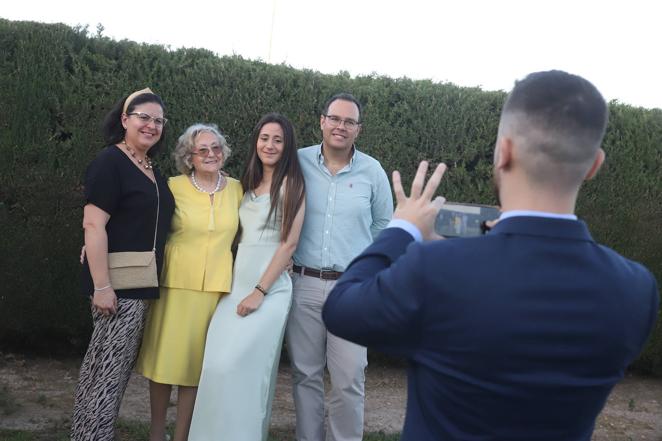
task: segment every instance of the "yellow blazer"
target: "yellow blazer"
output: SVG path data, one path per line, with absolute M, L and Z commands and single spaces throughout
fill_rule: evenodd
M 231 246 L 239 225 L 238 209 L 244 192 L 239 181 L 232 178 L 227 178 L 227 186 L 220 192 L 215 195 L 212 207 L 209 196 L 195 189 L 187 176 L 181 175 L 169 179 L 168 184 L 175 198 L 175 212 L 172 219 L 171 231 L 166 242 L 164 264 L 161 280 L 161 286 L 184 289 L 213 292 L 230 292 L 232 280 L 232 259 Z

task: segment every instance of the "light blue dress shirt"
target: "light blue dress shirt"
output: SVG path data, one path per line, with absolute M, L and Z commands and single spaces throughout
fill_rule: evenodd
M 325 165 L 320 144 L 297 150 L 305 180 L 306 190 L 306 206 L 304 222 L 297 249 L 294 255 L 294 264 L 311 268 L 344 271 L 353 258 L 360 254 L 389 222 L 393 213 L 393 201 L 388 179 L 385 172 L 378 161 L 354 148 L 350 163 L 333 176 Z

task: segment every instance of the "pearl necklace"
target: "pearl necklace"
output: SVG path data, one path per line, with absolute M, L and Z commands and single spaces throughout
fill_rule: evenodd
M 125 139 L 120 143 L 126 146 L 127 150 L 133 159 L 134 158 L 138 163 L 138 164 L 147 170 L 151 170 L 153 168 L 151 159 L 147 156 L 145 156 L 144 161 L 145 162 L 143 165 L 143 159 L 140 159 L 136 158 L 136 155 L 134 149 L 126 143 Z
M 215 187 L 212 191 L 208 191 L 204 189 L 200 186 L 196 180 L 195 176 L 195 172 L 194 169 L 191 173 L 191 180 L 193 185 L 198 191 L 212 195 L 220 190 L 221 186 L 222 186 L 223 178 L 222 174 L 219 169 L 218 173 L 218 177 L 217 182 Z

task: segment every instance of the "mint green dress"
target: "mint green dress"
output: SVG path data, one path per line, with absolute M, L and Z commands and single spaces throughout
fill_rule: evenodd
M 292 284 L 288 273 L 284 271 L 272 286 L 260 307 L 254 312 L 245 317 L 239 316 L 236 311 L 237 305 L 252 291 L 267 267 L 280 243 L 281 209 L 276 218 L 267 223 L 267 217 L 270 207 L 270 195 L 266 194 L 255 197 L 250 191 L 244 195 L 239 211 L 242 234 L 235 262 L 232 289 L 229 295 L 221 299 L 209 326 L 206 343 L 202 371 L 188 441 L 254 441 L 267 440 L 271 409 L 283 337 L 292 297 Z

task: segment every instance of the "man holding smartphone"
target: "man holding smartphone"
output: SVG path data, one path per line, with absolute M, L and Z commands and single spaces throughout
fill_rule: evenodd
M 320 120 L 323 143 L 300 149 L 298 155 L 306 184 L 306 214 L 297 249 L 293 258 L 293 300 L 286 333 L 288 350 L 293 372 L 294 399 L 296 411 L 296 440 L 301 441 L 361 441 L 363 432 L 364 411 L 364 371 L 367 364 L 367 352 L 366 348 L 333 335 L 327 331 L 321 316 L 322 307 L 329 293 L 350 261 L 359 254 L 390 221 L 393 211 L 393 202 L 386 174 L 377 160 L 357 150 L 354 143 L 361 129 L 361 105 L 351 94 L 342 93 L 331 97 L 325 105 Z M 326 366 L 330 374 L 331 388 L 329 403 L 328 438 L 324 428 L 325 409 L 324 372 Z
M 486 236 L 413 244 L 432 235 L 433 223 L 444 198 L 432 199 L 446 168 L 441 163 L 424 186 L 427 163 L 422 163 L 413 182 L 410 197 L 405 196 L 398 172 L 392 174 L 397 206 L 391 225 L 348 267 L 327 300 L 322 314 L 329 331 L 345 339 L 407 357 L 410 361 L 408 406 L 402 440 L 411 441 L 437 440 L 590 441 L 596 419 L 614 385 L 623 377 L 625 368 L 639 355 L 654 325 L 660 303 L 656 281 L 646 268 L 593 241 L 586 225 L 573 214 L 581 183 L 596 174 L 606 156 L 600 147 L 607 123 L 607 105 L 598 90 L 583 78 L 558 71 L 533 73 L 517 83 L 503 106 L 494 154 L 494 178 L 502 206 L 501 219 Z

